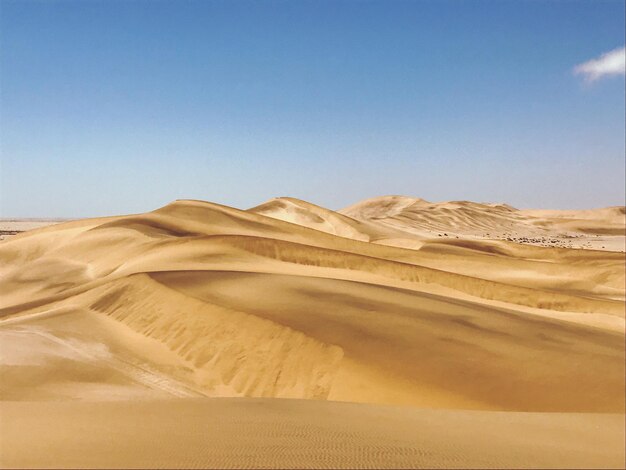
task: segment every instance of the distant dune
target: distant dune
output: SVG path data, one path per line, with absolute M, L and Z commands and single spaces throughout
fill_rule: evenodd
M 506 205 L 462 201 L 433 203 L 400 195 L 369 199 L 337 212 L 292 198 L 277 198 L 245 211 L 203 201 L 179 200 L 150 213 L 66 222 L 15 234 L 0 243 L 0 399 L 0 465 L 12 467 L 45 467 L 54 454 L 55 466 L 364 467 L 624 467 L 625 212 L 623 207 L 581 211 L 519 210 Z M 47 443 L 38 451 L 29 451 L 28 439 Z M 113 429 L 110 439 L 97 438 Z
M 572 248 L 591 248 L 600 250 L 625 251 L 624 237 L 626 228 L 625 208 L 621 206 L 589 210 L 570 211 L 547 210 L 519 210 L 506 204 L 490 204 L 465 201 L 454 201 L 439 203 L 432 203 L 422 199 L 399 196 L 388 196 L 364 200 L 339 212 L 360 221 L 375 221 L 380 225 L 400 230 L 413 236 L 432 237 L 430 236 L 473 237 L 491 239 L 504 239 L 520 243 L 544 246 L 556 246 Z

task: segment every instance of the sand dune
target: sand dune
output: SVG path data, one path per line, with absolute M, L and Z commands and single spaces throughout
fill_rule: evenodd
M 149 466 L 158 461 L 175 466 L 302 466 L 296 459 L 311 452 L 308 441 L 330 442 L 340 416 L 355 423 L 345 429 L 345 446 L 323 452 L 331 460 L 310 460 L 312 466 L 410 466 L 567 466 L 586 461 L 592 466 L 623 466 L 623 443 L 625 257 L 615 246 L 623 239 L 624 209 L 612 208 L 588 211 L 521 211 L 505 205 L 464 202 L 434 203 L 407 197 L 384 197 L 365 201 L 338 213 L 294 198 L 278 198 L 246 211 L 201 201 L 182 200 L 145 214 L 73 221 L 18 234 L 0 243 L 0 395 L 4 427 L 25 419 L 26 408 L 15 401 L 35 400 L 41 412 L 30 418 L 32 431 L 45 436 L 56 422 L 66 422 L 66 431 L 46 444 L 69 466 Z M 161 431 L 175 424 L 177 414 L 207 416 L 224 406 L 231 411 L 221 418 L 232 434 L 224 434 L 212 453 L 197 448 L 188 455 L 183 440 L 195 441 L 202 432 L 217 433 L 218 429 L 182 423 L 180 438 L 148 451 L 137 443 L 113 458 L 126 433 L 145 432 L 147 442 L 162 442 Z M 45 466 L 44 454 L 24 453 L 25 434 L 2 432 L 0 462 L 5 466 Z M 103 424 L 124 430 L 111 441 L 93 440 L 79 433 L 85 414 L 110 412 Z M 233 454 L 238 439 L 251 449 L 266 445 L 276 449 L 258 459 Z M 147 432 L 125 422 L 148 413 L 156 423 Z M 476 428 L 500 439 L 496 449 L 488 450 L 489 440 L 476 437 Z M 240 414 L 250 419 L 250 437 L 242 436 Z M 82 457 L 71 451 L 71 444 L 92 450 Z M 144 411 L 129 415 L 127 402 Z M 423 426 L 436 427 L 436 434 L 424 433 Z M 264 441 L 264 429 L 277 439 Z M 281 434 L 271 434 L 280 422 Z M 456 435 L 456 423 L 465 422 Z
M 403 231 L 414 236 L 429 238 L 433 236 L 492 239 L 502 239 L 518 243 L 551 247 L 584 248 L 599 250 L 626 251 L 625 233 L 626 227 L 626 212 L 624 206 L 587 210 L 520 210 L 505 204 L 489 204 L 466 201 L 455 201 L 436 203 L 429 202 L 422 199 L 399 196 L 388 196 L 364 200 L 339 212 L 359 221 L 374 221 L 379 225 Z
M 311 228 L 335 235 L 363 241 L 369 241 L 401 235 L 401 232 L 364 221 L 353 219 L 344 215 L 298 199 L 282 197 L 284 198 L 277 198 L 250 209 L 248 211 Z

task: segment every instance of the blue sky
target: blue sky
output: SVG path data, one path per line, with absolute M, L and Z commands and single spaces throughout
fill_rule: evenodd
M 1 115 L 0 217 L 80 217 L 149 211 L 177 198 L 204 199 L 246 209 L 275 196 L 294 196 L 337 210 L 366 197 L 391 194 L 411 195 L 435 201 L 460 199 L 508 203 L 518 207 L 585 208 L 624 204 L 625 112 L 624 76 L 619 74 L 590 82 L 573 72 L 576 66 L 625 45 L 625 2 L 455 1 L 169 1 L 2 1 L 0 5 L 0 59 Z

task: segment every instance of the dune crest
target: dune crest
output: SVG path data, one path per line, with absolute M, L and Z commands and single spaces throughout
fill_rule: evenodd
M 105 314 L 150 338 L 158 340 L 194 367 L 198 387 L 211 396 L 240 396 L 324 399 L 328 397 L 333 374 L 343 354 L 342 348 L 320 342 L 299 332 L 253 315 L 200 301 L 167 288 L 143 273 L 110 283 L 98 292 L 92 292 L 98 299 L 89 307 L 94 311 Z
M 376 427 L 378 414 L 398 423 L 398 430 L 444 418 L 441 433 L 449 433 L 472 409 L 493 435 L 503 436 L 502 449 L 519 449 L 515 436 L 523 428 L 539 436 L 557 433 L 560 453 L 580 449 L 580 461 L 614 463 L 620 458 L 615 448 L 617 425 L 625 410 L 624 348 L 625 260 L 623 251 L 588 249 L 587 243 L 617 243 L 624 237 L 614 233 L 623 218 L 623 207 L 581 212 L 521 211 L 502 204 L 480 204 L 463 201 L 438 203 L 400 196 L 370 199 L 338 213 L 294 198 L 278 198 L 246 211 L 197 200 L 180 200 L 144 214 L 72 221 L 17 234 L 0 243 L 0 341 L 4 350 L 0 362 L 0 406 L 11 422 L 22 421 L 25 408 L 14 402 L 33 400 L 43 403 L 41 433 L 64 411 L 61 402 L 85 401 L 84 412 L 96 416 L 103 405 L 112 415 L 102 421 L 113 427 L 122 422 L 127 401 L 145 405 L 157 423 L 171 422 L 174 416 L 162 411 L 160 403 L 203 417 L 224 402 L 236 417 L 248 412 L 254 430 L 268 409 L 287 414 L 295 402 L 306 428 L 287 426 L 285 432 L 323 441 L 318 431 L 338 426 L 337 421 L 314 413 L 335 413 L 359 420 L 346 406 L 360 406 L 366 417 L 354 431 L 374 442 L 382 437 L 362 430 Z M 465 448 L 465 463 L 554 463 L 553 453 L 538 451 L 539 441 L 532 441 L 522 459 L 488 456 L 486 441 L 477 442 L 482 454 Z M 409 457 L 389 461 L 403 466 L 425 452 L 390 430 L 383 448 Z M 600 426 L 613 437 L 599 446 L 608 451 L 599 456 L 586 433 L 572 434 L 574 427 Z M 90 448 L 79 430 L 86 426 L 80 413 L 68 411 L 68 439 Z M 532 236 L 555 237 L 575 235 L 585 249 L 525 240 Z M 38 463 L 10 450 L 1 463 L 23 465 Z M 336 455 L 337 466 L 356 462 L 350 448 Z M 224 464 L 216 450 L 200 460 L 206 466 Z M 241 422 L 224 420 L 231 435 L 244 435 Z M 477 428 L 468 423 L 457 439 L 466 443 Z M 398 405 L 412 411 L 404 417 L 382 405 Z M 242 467 L 249 461 L 233 458 L 231 449 L 226 460 Z M 70 452 L 61 441 L 55 443 L 63 459 Z M 519 430 L 506 434 L 507 422 L 519 422 Z M 126 465 L 153 462 L 148 458 L 124 461 Z M 439 443 L 432 441 L 427 452 L 438 452 Z M 433 462 L 455 463 L 440 455 Z M 102 457 L 100 461 L 117 465 L 118 460 Z M 238 405 L 224 400 L 236 399 L 244 400 Z M 318 408 L 308 402 L 326 402 Z

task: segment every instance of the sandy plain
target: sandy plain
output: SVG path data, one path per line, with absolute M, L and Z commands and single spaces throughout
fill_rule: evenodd
M 23 232 L 37 228 L 69 221 L 71 219 L 61 219 L 49 218 L 45 219 L 29 218 L 23 218 L 19 219 L 11 218 L 0 218 L 0 241 L 19 234 Z
M 578 211 L 520 211 L 509 206 L 462 201 L 434 203 L 398 195 L 367 200 L 337 212 L 292 198 L 278 198 L 246 211 L 201 201 L 182 200 L 145 214 L 64 222 L 12 235 L 0 243 L 0 462 L 3 467 L 214 467 L 313 468 L 624 467 L 624 405 L 625 212 L 623 207 Z

